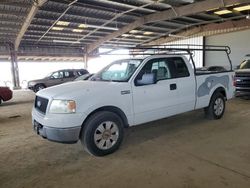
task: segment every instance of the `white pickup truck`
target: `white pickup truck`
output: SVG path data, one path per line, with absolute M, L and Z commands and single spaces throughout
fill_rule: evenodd
M 234 74 L 233 71 L 215 72 L 204 71 L 199 73 L 194 70 L 194 64 L 188 61 L 186 57 L 182 55 L 175 55 L 153 55 L 145 58 L 127 59 L 117 61 L 109 65 L 90 79 L 86 81 L 78 81 L 64 84 L 42 90 L 37 93 L 34 106 L 32 112 L 32 121 L 34 129 L 37 134 L 48 140 L 65 143 L 74 143 L 81 140 L 85 150 L 91 154 L 98 156 L 102 156 L 113 152 L 118 149 L 122 141 L 124 128 L 172 116 L 178 114 L 198 109 L 204 108 L 206 116 L 212 119 L 219 119 L 223 116 L 225 109 L 225 101 L 232 98 L 234 94 L 233 78 Z

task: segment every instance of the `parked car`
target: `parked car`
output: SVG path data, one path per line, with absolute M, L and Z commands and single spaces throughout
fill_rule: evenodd
M 90 79 L 83 82 L 76 82 L 66 83 L 55 87 L 42 90 L 37 93 L 32 113 L 32 121 L 33 127 L 37 134 L 48 140 L 65 143 L 74 143 L 80 140 L 87 152 L 97 156 L 101 156 L 109 154 L 118 149 L 122 141 L 124 128 L 152 121 L 193 110 L 204 108 L 206 116 L 211 119 L 219 119 L 223 116 L 225 109 L 225 101 L 232 98 L 234 94 L 233 80 L 234 72 L 228 71 L 217 73 L 210 73 L 206 71 L 197 75 L 193 69 L 193 65 L 184 55 L 153 55 L 145 58 L 120 60 L 109 65 Z
M 75 80 L 78 77 L 83 75 L 88 74 L 88 71 L 84 69 L 68 69 L 64 70 L 61 70 L 50 73 L 49 75 L 42 79 L 28 81 L 28 88 L 34 91 L 35 92 L 37 92 L 45 88 L 53 86 L 67 82 Z
M 248 56 L 248 59 L 244 60 L 238 67 L 238 68 L 235 72 L 235 78 L 236 94 L 234 94 L 238 97 L 250 96 L 250 59 Z
M 3 101 L 7 101 L 11 99 L 12 99 L 13 95 L 12 89 L 11 91 L 9 87 L 0 87 L 0 105 L 1 105 Z

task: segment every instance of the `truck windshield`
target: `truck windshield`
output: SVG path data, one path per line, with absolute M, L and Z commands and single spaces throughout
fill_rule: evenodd
M 109 65 L 103 69 L 98 73 L 94 75 L 91 79 L 93 81 L 106 81 L 123 82 L 127 82 L 133 74 L 138 67 L 142 61 L 141 59 L 128 59 L 124 60 L 120 60 L 113 63 Z
M 240 65 L 239 69 L 250 69 L 250 60 L 247 60 L 243 61 Z

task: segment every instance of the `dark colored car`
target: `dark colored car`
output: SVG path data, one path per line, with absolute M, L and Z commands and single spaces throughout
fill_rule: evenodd
M 11 99 L 12 99 L 13 94 L 12 89 L 11 91 L 9 87 L 0 87 L 0 105 L 3 101 L 7 101 Z
M 240 97 L 243 96 L 250 96 L 250 58 L 245 60 L 238 66 L 238 68 L 235 72 L 235 80 L 236 92 L 236 96 Z
M 42 79 L 29 81 L 28 84 L 28 88 L 34 91 L 35 92 L 37 92 L 42 89 L 53 86 L 61 84 L 67 82 L 75 80 L 78 77 L 83 75 L 88 74 L 88 71 L 84 69 L 64 69 L 66 70 L 61 70 L 50 73 L 49 75 Z

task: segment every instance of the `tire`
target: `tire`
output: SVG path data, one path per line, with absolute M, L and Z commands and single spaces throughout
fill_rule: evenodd
M 37 92 L 45 88 L 46 88 L 44 84 L 37 84 L 34 88 L 34 92 Z
M 1 97 L 0 98 L 0 106 L 3 102 L 3 101 Z
M 204 109 L 205 113 L 205 116 L 209 119 L 216 119 L 214 120 L 218 119 L 222 118 L 222 117 L 224 114 L 225 109 L 226 105 L 225 103 L 225 99 L 224 95 L 219 92 L 217 92 L 212 95 L 212 96 L 208 107 Z
M 121 118 L 119 116 L 112 112 L 105 111 L 101 111 L 92 115 L 87 121 L 84 125 L 84 126 L 81 133 L 80 139 L 83 145 L 85 150 L 89 153 L 95 156 L 102 156 L 110 154 L 116 151 L 119 147 L 123 139 L 124 130 L 123 122 Z

